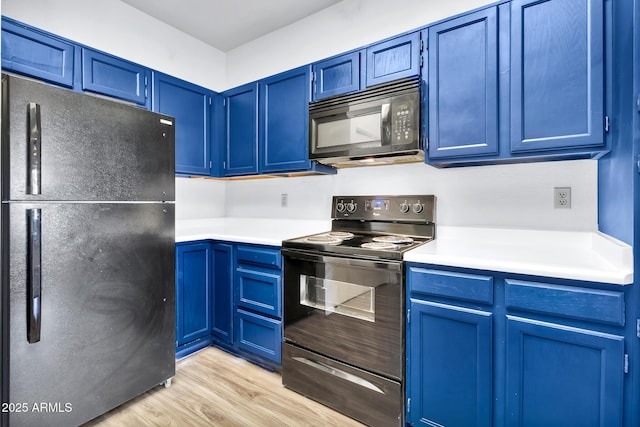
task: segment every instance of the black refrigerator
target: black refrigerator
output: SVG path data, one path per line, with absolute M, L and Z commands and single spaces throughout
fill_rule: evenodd
M 2 75 L 0 249 L 2 270 L 0 293 L 1 362 L 0 375 L 2 403 L 1 426 L 78 426 L 162 383 L 169 383 L 175 372 L 175 319 L 174 162 L 175 128 L 173 118 L 114 101 L 59 88 L 10 75 Z

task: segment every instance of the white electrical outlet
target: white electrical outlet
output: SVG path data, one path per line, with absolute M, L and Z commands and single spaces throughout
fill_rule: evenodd
M 281 196 L 281 207 L 283 207 L 283 208 L 288 206 L 288 194 L 286 193 L 282 193 Z
M 554 187 L 554 208 L 567 209 L 571 209 L 571 187 Z

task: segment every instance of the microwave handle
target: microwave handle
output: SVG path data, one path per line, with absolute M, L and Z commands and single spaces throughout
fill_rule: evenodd
M 391 103 L 385 103 L 381 105 L 381 141 L 383 146 L 387 145 L 391 145 L 391 135 L 392 131 L 391 126 L 392 126 L 391 107 Z

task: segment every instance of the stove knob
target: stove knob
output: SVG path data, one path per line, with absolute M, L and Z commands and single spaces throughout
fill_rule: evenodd
M 346 204 L 346 209 L 348 213 L 353 213 L 356 211 L 357 207 L 356 203 L 350 202 Z
M 336 204 L 336 210 L 341 213 L 344 212 L 345 208 L 345 204 L 342 202 L 340 202 Z
M 418 214 L 422 212 L 424 208 L 422 204 L 418 203 L 414 203 L 416 204 L 413 204 L 412 209 L 414 213 Z
M 410 209 L 409 205 L 405 202 L 404 202 L 400 204 L 399 208 L 402 213 L 408 213 Z

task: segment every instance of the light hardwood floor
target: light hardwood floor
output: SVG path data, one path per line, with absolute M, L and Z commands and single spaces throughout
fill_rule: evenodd
M 169 388 L 157 387 L 85 425 L 93 427 L 154 426 L 258 426 L 262 427 L 279 426 L 327 426 L 354 427 L 363 425 L 355 421 L 283 387 L 279 373 L 270 372 L 218 349 L 210 347 L 177 362 L 175 376 Z

